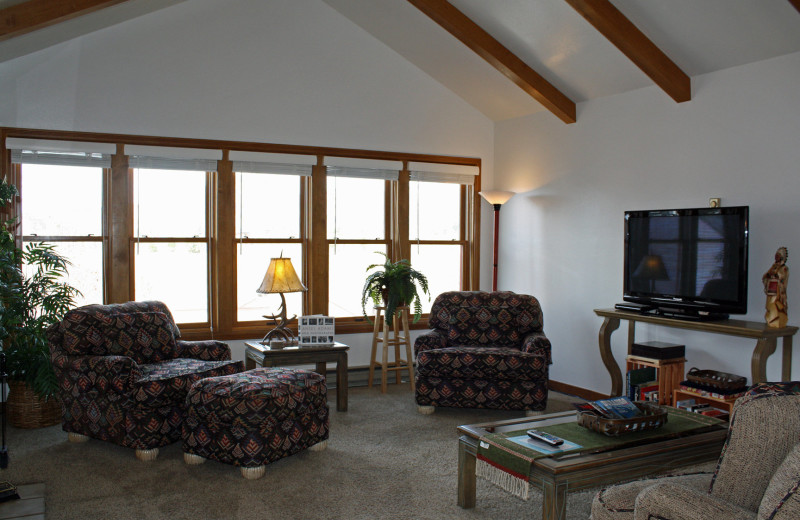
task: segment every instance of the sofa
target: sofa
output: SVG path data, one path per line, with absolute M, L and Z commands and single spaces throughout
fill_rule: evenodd
M 139 460 L 154 460 L 160 447 L 180 440 L 186 407 L 186 396 L 193 383 L 203 378 L 233 374 L 244 370 L 243 361 L 232 361 L 229 347 L 220 341 L 183 341 L 169 309 L 164 303 L 156 301 L 103 305 L 89 305 L 68 311 L 61 322 L 50 326 L 47 331 L 52 363 L 58 383 L 58 395 L 62 410 L 62 426 L 74 443 L 94 438 L 134 449 Z
M 602 489 L 594 498 L 591 511 L 591 520 L 698 520 L 715 519 L 742 520 L 792 520 L 800 518 L 800 382 L 758 383 L 747 394 L 736 401 L 732 412 L 728 434 L 714 472 L 667 476 L 635 481 Z
M 415 397 L 420 413 L 430 413 L 437 407 L 483 408 L 540 412 L 546 408 L 548 393 L 548 372 L 551 361 L 551 345 L 543 330 L 542 312 L 538 300 L 533 296 L 511 292 L 450 291 L 439 295 L 432 305 L 429 321 L 430 331 L 418 337 L 413 345 L 416 362 L 415 385 Z

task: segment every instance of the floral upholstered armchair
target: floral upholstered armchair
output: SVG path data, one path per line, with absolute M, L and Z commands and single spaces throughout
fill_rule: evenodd
M 659 477 L 631 482 L 602 489 L 593 499 L 591 520 L 702 520 L 717 519 L 738 520 L 792 520 L 800 518 L 800 382 L 762 383 L 755 386 L 734 404 L 727 438 L 714 472 Z
M 182 423 L 185 415 L 185 399 L 191 384 L 202 378 L 238 373 L 244 370 L 243 361 L 231 361 L 230 349 L 226 344 L 216 341 L 181 341 L 179 330 L 165 304 L 155 301 L 105 305 L 90 305 L 70 310 L 61 322 L 51 326 L 48 330 L 51 358 L 59 385 L 58 395 L 62 409 L 62 426 L 74 443 L 91 437 L 135 449 L 140 460 L 154 460 L 160 447 L 180 440 Z
M 454 292 L 441 293 L 435 300 L 431 310 L 429 324 L 432 331 L 418 337 L 414 346 L 416 361 L 415 392 L 416 402 L 421 413 L 430 413 L 437 407 L 489 408 L 496 409 L 542 411 L 546 408 L 548 392 L 548 372 L 551 361 L 551 345 L 543 330 L 541 309 L 538 300 L 533 296 L 508 292 Z

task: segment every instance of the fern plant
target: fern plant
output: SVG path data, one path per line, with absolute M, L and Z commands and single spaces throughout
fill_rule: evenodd
M 46 330 L 50 325 L 59 322 L 67 311 L 74 306 L 75 298 L 80 292 L 62 280 L 67 276 L 69 261 L 57 253 L 54 246 L 43 243 L 30 243 L 23 249 L 18 248 L 12 231 L 16 223 L 16 218 L 4 220 L 0 226 L 0 317 L 0 347 L 6 356 L 8 378 L 12 380 L 22 381 L 43 398 L 50 398 L 59 387 L 51 363 Z M 15 186 L 2 180 L 0 184 L 0 207 L 5 207 L 18 192 Z M 22 265 L 31 273 L 26 276 Z
M 384 252 L 375 252 L 385 257 L 385 262 L 381 264 L 373 264 L 367 267 L 366 272 L 382 267 L 383 269 L 372 272 L 367 276 L 362 291 L 361 303 L 364 316 L 370 319 L 366 311 L 366 304 L 371 299 L 375 305 L 385 305 L 385 320 L 388 325 L 392 325 L 394 315 L 397 307 L 405 305 L 414 306 L 414 324 L 418 321 L 422 313 L 421 301 L 419 291 L 430 299 L 427 278 L 420 272 L 412 268 L 408 260 L 404 258 L 394 263 Z

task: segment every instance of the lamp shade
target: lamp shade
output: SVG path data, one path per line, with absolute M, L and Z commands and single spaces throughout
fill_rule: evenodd
M 515 193 L 510 191 L 492 190 L 487 191 L 482 191 L 478 193 L 488 202 L 493 205 L 501 205 L 508 201 Z
M 300 280 L 289 258 L 272 258 L 260 287 L 255 291 L 259 293 L 282 293 L 307 291 L 307 288 Z

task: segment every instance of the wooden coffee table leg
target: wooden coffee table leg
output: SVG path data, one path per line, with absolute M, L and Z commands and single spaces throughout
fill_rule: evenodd
M 542 520 L 566 520 L 566 496 L 567 488 L 566 484 L 556 484 L 551 481 L 544 481 L 541 483 L 543 490 Z
M 466 442 L 466 437 L 462 437 L 459 441 L 458 456 L 458 505 L 463 508 L 474 508 L 476 504 L 476 462 L 475 447 Z
M 337 411 L 347 411 L 348 407 L 348 387 L 349 383 L 348 374 L 348 355 L 346 351 L 338 354 L 337 359 Z

